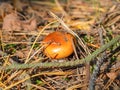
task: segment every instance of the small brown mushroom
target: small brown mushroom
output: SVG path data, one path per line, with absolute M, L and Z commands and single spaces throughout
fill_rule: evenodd
M 54 59 L 59 59 L 67 57 L 72 54 L 74 50 L 73 49 L 73 45 L 72 45 L 74 37 L 72 37 L 74 36 L 68 33 L 55 31 L 56 32 L 51 33 L 45 37 L 43 41 L 45 43 L 43 45 L 45 46 L 44 50 L 44 54 L 48 57 Z

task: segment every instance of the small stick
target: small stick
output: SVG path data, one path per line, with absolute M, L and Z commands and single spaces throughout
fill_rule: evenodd
M 102 65 L 104 60 L 106 57 L 106 53 L 104 51 L 101 56 L 101 58 L 99 58 L 96 64 L 96 66 L 91 77 L 89 84 L 89 90 L 95 90 L 95 81 L 97 78 L 97 74 L 99 73 L 101 65 Z M 103 28 L 99 27 L 98 32 L 99 30 L 100 40 L 101 46 L 104 45 L 103 36 Z

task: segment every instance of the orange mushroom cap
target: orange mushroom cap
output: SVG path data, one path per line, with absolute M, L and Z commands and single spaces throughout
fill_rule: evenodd
M 59 32 L 58 31 L 51 33 L 45 37 L 43 41 L 45 46 L 44 51 L 44 53 L 47 57 L 55 59 L 59 59 L 67 57 L 72 54 L 74 50 L 73 51 L 73 47 L 72 43 L 74 42 L 72 42 L 74 38 L 71 34 L 63 32 Z

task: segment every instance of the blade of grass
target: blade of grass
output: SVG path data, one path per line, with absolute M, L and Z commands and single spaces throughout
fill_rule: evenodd
M 12 84 L 9 86 L 3 89 L 6 90 L 7 90 L 25 81 L 31 78 L 42 75 L 68 75 L 73 73 L 71 72 L 41 72 L 39 73 L 31 76 L 27 76 L 23 79 L 13 84 Z
M 48 24 L 40 31 L 35 40 L 33 43 L 31 48 L 25 61 L 25 63 L 29 62 L 30 59 L 29 58 L 35 44 L 43 31 L 50 25 L 56 22 L 57 21 L 52 21 L 54 22 L 51 22 Z

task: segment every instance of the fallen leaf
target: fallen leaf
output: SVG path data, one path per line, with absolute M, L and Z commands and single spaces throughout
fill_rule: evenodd
M 8 3 L 1 3 L 0 6 L 0 16 L 2 16 L 2 17 L 6 14 L 4 13 L 9 13 L 13 12 L 13 7 Z
M 115 72 L 111 72 L 106 74 L 111 80 L 113 80 L 117 77 L 117 73 Z
M 20 57 L 18 58 L 26 58 L 29 52 L 29 50 L 23 49 L 19 51 L 15 51 L 17 52 L 13 55 Z
M 21 20 L 20 19 L 20 15 L 19 17 L 17 13 L 12 13 L 7 15 L 6 15 L 4 19 L 3 20 L 3 25 L 2 29 L 5 31 L 22 31 L 20 30 L 28 31 L 35 30 L 37 27 L 37 22 L 35 18 L 33 16 L 32 18 L 28 20 L 23 20 L 25 21 Z

